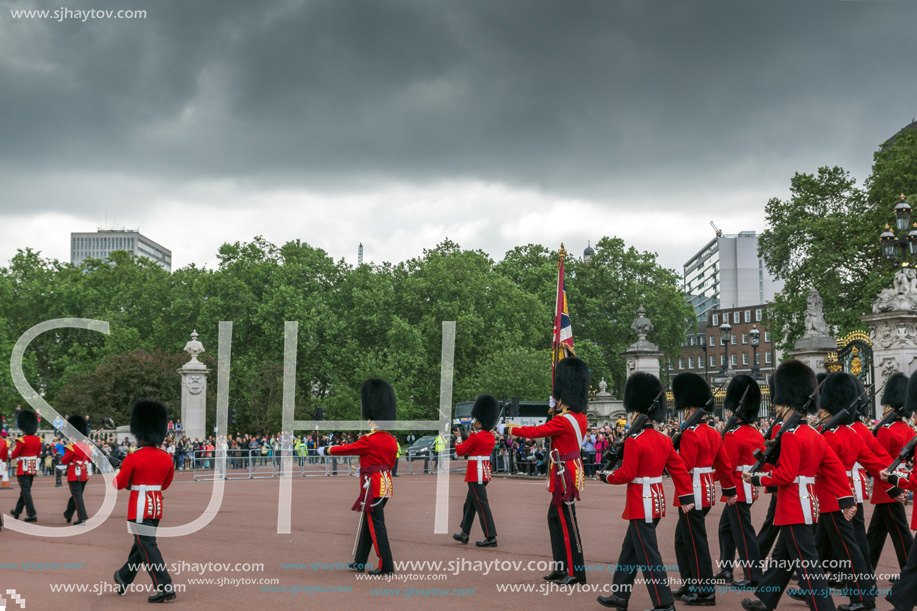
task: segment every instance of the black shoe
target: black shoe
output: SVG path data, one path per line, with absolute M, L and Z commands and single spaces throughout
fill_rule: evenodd
M 556 570 L 548 575 L 544 575 L 544 580 L 549 581 L 559 581 L 567 577 L 566 571 Z
M 381 575 L 387 575 L 395 573 L 393 569 L 384 570 L 380 567 L 381 568 L 374 569 L 369 571 L 368 574 L 376 576 Z
M 30 516 L 26 517 L 23 521 L 27 523 L 33 523 L 37 522 L 37 515 L 35 516 Z
M 711 593 L 706 594 L 694 593 L 684 595 L 681 600 L 683 604 L 690 606 L 715 606 L 716 602 L 715 594 Z
M 874 602 L 867 602 L 863 602 L 849 603 L 850 604 L 841 605 L 837 607 L 838 611 L 871 611 L 876 608 Z
M 116 591 L 120 597 L 126 594 L 128 584 L 121 578 L 118 571 L 115 571 L 113 579 L 117 587 Z
M 10 514 L 13 518 L 18 520 L 21 513 L 11 509 Z
M 68 524 L 70 524 L 72 520 L 72 516 L 73 515 L 69 516 L 65 513 L 64 512 L 63 516 Z
M 558 585 L 568 585 L 583 584 L 587 582 L 585 576 L 569 575 L 557 581 Z
M 348 569 L 359 572 L 364 572 L 366 564 L 356 563 L 351 563 L 347 565 Z
M 176 599 L 177 597 L 171 585 L 167 585 L 165 589 L 161 590 L 156 593 L 149 596 L 147 601 L 150 603 L 163 603 L 172 600 Z
M 793 599 L 799 601 L 806 602 L 807 598 L 806 593 L 802 589 L 798 588 L 789 588 L 786 590 L 786 594 Z
M 660 607 L 656 607 L 652 610 L 646 610 L 649 611 L 675 611 L 675 609 L 674 605 L 668 605 L 670 606 Z
M 829 587 L 833 588 L 842 589 L 846 586 L 845 581 L 842 575 L 836 573 L 834 574 L 826 575 L 827 580 Z
M 73 523 L 74 526 L 85 524 L 88 521 L 86 520 L 81 519 Z
M 598 596 L 597 600 L 603 607 L 614 608 L 626 611 L 629 602 L 613 594 L 606 596 Z
M 692 594 L 692 593 L 689 587 L 684 585 L 678 589 L 672 592 L 673 597 L 677 600 L 681 600 L 684 596 Z
M 497 541 L 496 537 L 489 537 L 482 541 L 476 541 L 476 547 L 497 547 Z
M 773 611 L 759 600 L 755 600 L 746 598 L 742 602 L 742 607 L 747 611 Z
M 454 534 L 453 535 L 453 539 L 462 543 L 463 544 L 467 544 L 469 540 L 469 535 L 462 532 Z
M 741 581 L 733 581 L 731 585 L 734 588 L 740 590 L 753 590 L 757 587 L 757 582 L 746 579 Z
M 718 573 L 714 575 L 713 579 L 717 582 L 728 582 L 733 580 L 733 575 L 732 571 L 730 571 L 723 569 L 718 572 Z

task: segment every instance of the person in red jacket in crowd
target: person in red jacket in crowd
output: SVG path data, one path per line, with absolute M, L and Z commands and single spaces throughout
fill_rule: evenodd
M 9 446 L 6 439 L 7 435 L 6 429 L 5 430 L 0 431 L 0 489 L 10 489 L 9 482 L 8 464 L 9 458 Z
M 496 425 L 499 415 L 498 401 L 490 395 L 481 395 L 476 400 L 472 408 L 471 414 L 474 419 L 473 426 L 475 430 L 465 441 L 454 446 L 457 456 L 468 456 L 465 482 L 469 485 L 463 510 L 463 517 L 459 532 L 452 537 L 463 544 L 467 544 L 471 527 L 477 512 L 485 537 L 484 541 L 476 541 L 476 547 L 497 547 L 497 533 L 487 497 L 486 487 L 491 478 L 491 456 L 495 443 L 495 437 L 492 430 Z
M 678 500 L 673 504 L 680 509 L 675 534 L 675 550 L 683 585 L 673 596 L 689 606 L 715 606 L 715 586 L 706 528 L 705 518 L 715 502 L 716 492 L 714 474 L 721 483 L 728 503 L 734 505 L 737 499 L 732 467 L 720 436 L 704 419 L 693 426 L 682 429 L 676 449 L 693 479 L 693 509 L 689 511 L 682 509 Z M 713 396 L 704 378 L 687 371 L 674 377 L 672 387 L 676 411 L 684 411 L 685 422 L 697 411 L 703 412 Z
M 394 565 L 384 517 L 384 508 L 393 494 L 393 485 L 391 471 L 395 463 L 398 447 L 396 439 L 380 427 L 389 425 L 396 418 L 396 399 L 392 387 L 382 379 L 366 379 L 361 388 L 361 401 L 362 417 L 368 420 L 371 431 L 358 439 L 355 443 L 338 446 L 317 448 L 320 456 L 360 455 L 360 493 L 351 510 L 362 512 L 362 522 L 354 560 L 348 567 L 361 572 L 365 569 L 371 547 L 375 550 L 380 563 L 377 568 L 369 571 L 369 575 L 385 575 L 394 573 Z
M 20 494 L 14 510 L 9 513 L 17 520 L 24 507 L 28 515 L 24 522 L 37 522 L 37 517 L 31 493 L 32 482 L 39 469 L 38 463 L 42 448 L 41 440 L 35 434 L 38 429 L 38 418 L 36 413 L 28 410 L 19 410 L 17 417 L 17 427 L 25 434 L 17 439 L 11 454 L 11 459 L 18 459 L 17 466 L 17 479 L 20 489 Z
M 137 529 L 139 525 L 154 529 L 158 526 L 163 516 L 163 491 L 170 486 L 174 473 L 173 462 L 169 454 L 160 448 L 165 438 L 168 418 L 166 408 L 162 403 L 140 398 L 133 405 L 130 417 L 130 433 L 136 437 L 138 449 L 126 457 L 114 479 L 114 484 L 118 490 L 130 489 L 127 519 L 129 530 L 133 533 L 134 540 L 126 563 L 113 574 L 119 596 L 126 594 L 128 587 L 134 580 L 141 565 L 145 565 L 156 590 L 148 599 L 149 603 L 162 603 L 176 598 L 172 582 L 156 540 L 155 529 L 151 535 Z
M 65 520 L 69 525 L 75 511 L 78 519 L 74 525 L 79 525 L 84 523 L 88 520 L 88 516 L 83 499 L 83 494 L 88 478 L 88 467 L 91 462 L 90 451 L 87 445 L 81 442 L 76 443 L 66 446 L 65 453 L 60 462 L 63 465 L 67 465 L 67 480 L 71 495 L 64 513 Z M 88 429 L 85 419 L 77 414 L 68 418 L 68 423 L 84 436 L 88 436 Z
M 755 591 L 756 600 L 745 598 L 741 605 L 748 611 L 774 610 L 794 571 L 798 571 L 805 588 L 806 602 L 812 611 L 834 611 L 835 607 L 829 593 L 826 577 L 818 558 L 812 525 L 818 521 L 819 501 L 815 490 L 817 481 L 836 498 L 846 520 L 851 520 L 856 513 L 855 500 L 847 483 L 847 476 L 843 464 L 822 436 L 806 422 L 805 416 L 813 414 L 817 408 L 813 397 L 817 387 L 815 372 L 804 363 L 793 358 L 782 363 L 773 375 L 773 404 L 786 423 L 795 411 L 805 412 L 803 420 L 791 428 L 784 426 L 780 441 L 780 452 L 774 469 L 770 475 L 743 473 L 743 481 L 756 486 L 777 485 L 777 503 L 774 524 L 780 527 L 780 533 L 768 568 Z
M 845 519 L 835 497 L 822 478 L 816 482 L 816 492 L 819 502 L 819 519 L 816 526 L 815 541 L 820 560 L 824 563 L 835 552 L 834 558 L 850 571 L 841 576 L 847 580 L 843 585 L 851 603 L 839 607 L 839 611 L 864 611 L 875 608 L 875 579 L 867 554 L 868 547 L 859 548 L 853 522 Z M 819 427 L 822 435 L 843 464 L 850 484 L 850 477 L 855 465 L 862 465 L 877 479 L 881 470 L 888 466 L 871 452 L 852 428 L 849 410 L 857 410 L 859 392 L 854 376 L 840 371 L 827 375 L 819 394 L 819 420 L 824 424 L 845 409 L 849 412 L 845 420 L 829 428 Z M 805 587 L 788 590 L 788 595 L 798 600 L 805 600 Z
M 908 552 L 913 544 L 914 539 L 909 529 L 904 506 L 907 500 L 907 493 L 897 488 L 887 489 L 883 486 L 875 485 L 871 500 L 874 510 L 867 532 L 871 562 L 874 571 L 877 567 L 887 536 L 891 538 L 900 568 L 907 564 Z M 880 428 L 876 434 L 876 439 L 892 459 L 896 458 L 902 449 L 916 433 L 905 421 L 913 415 L 914 406 L 906 406 L 908 379 L 903 373 L 897 372 L 887 379 L 881 402 L 884 407 L 883 417 L 894 414 L 894 419 Z
M 737 491 L 737 503 L 724 507 L 719 524 L 720 560 L 721 570 L 727 570 L 732 573 L 736 550 L 742 560 L 745 577 L 743 581 L 733 581 L 732 586 L 741 589 L 755 589 L 762 576 L 761 557 L 750 515 L 752 504 L 758 499 L 758 488 L 742 481 L 742 473 L 749 471 L 755 462 L 754 451 L 765 449 L 764 436 L 751 424 L 757 418 L 761 401 L 761 392 L 757 381 L 749 375 L 737 375 L 729 383 L 724 401 L 724 410 L 733 413 L 736 424 L 723 432 L 723 441 L 730 463 L 735 469 L 732 479 Z M 728 501 L 725 493 L 721 500 Z
M 548 523 L 555 570 L 545 576 L 545 580 L 557 582 L 562 585 L 582 584 L 586 582 L 582 541 L 576 519 L 575 503 L 584 487 L 584 471 L 580 451 L 587 429 L 586 409 L 590 384 L 589 368 L 585 362 L 575 357 L 567 357 L 558 362 L 555 368 L 552 397 L 555 402 L 553 417 L 541 426 L 498 425 L 498 432 L 524 438 L 541 438 L 550 437 L 552 446 L 549 471 L 549 491 L 553 495 L 548 512 Z
M 655 423 L 665 421 L 665 404 L 656 400 L 663 388 L 657 377 L 643 372 L 636 372 L 627 379 L 624 392 L 624 406 L 629 415 L 645 414 L 649 417 L 642 430 L 625 439 L 623 459 L 620 467 L 609 473 L 599 473 L 598 478 L 611 485 L 627 485 L 625 508 L 622 517 L 628 524 L 613 577 L 613 587 L 619 593 L 597 597 L 598 602 L 605 607 L 627 610 L 638 567 L 642 568 L 649 594 L 656 609 L 674 611 L 674 600 L 657 542 L 656 529 L 660 519 L 665 516 L 665 500 L 662 478 L 663 471 L 667 470 L 673 480 L 680 505 L 684 511 L 692 511 L 694 500 L 691 478 L 682 459 L 675 450 L 669 437 L 655 429 Z

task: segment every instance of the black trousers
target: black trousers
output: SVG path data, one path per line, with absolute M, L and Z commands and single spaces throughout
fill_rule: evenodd
M 66 520 L 70 521 L 75 511 L 76 511 L 79 520 L 87 520 L 88 516 L 83 499 L 83 491 L 87 482 L 83 481 L 68 481 L 68 485 L 71 493 L 64 515 Z
M 495 527 L 486 492 L 487 481 L 480 485 L 476 482 L 467 482 L 468 488 L 463 510 L 463 518 L 461 524 L 461 532 L 465 534 L 469 534 L 474 521 L 475 514 L 478 515 L 485 537 L 489 538 L 498 536 Z
M 134 540 L 127 562 L 118 571 L 119 576 L 127 584 L 132 584 L 141 567 L 149 573 L 154 586 L 158 590 L 170 589 L 172 581 L 166 567 L 157 543 L 155 535 L 151 536 L 133 534 Z M 142 524 L 146 526 L 158 527 L 159 519 L 144 519 Z
M 890 594 L 885 597 L 894 607 L 895 611 L 912 611 L 917 603 L 917 541 L 915 541 L 910 550 L 907 564 L 902 569 L 898 580 L 893 583 Z
M 28 517 L 34 517 L 36 513 L 31 493 L 31 488 L 34 476 L 32 475 L 19 475 L 17 478 L 20 489 L 20 494 L 13 512 L 19 515 L 25 507 Z
M 843 562 L 845 568 L 839 571 L 845 578 L 845 593 L 852 602 L 875 602 L 875 578 L 869 561 L 865 556 L 866 548 L 859 548 L 852 521 L 845 520 L 841 511 L 820 514 L 816 529 L 816 549 L 823 563 L 828 556 L 820 554 L 823 548 L 833 551 L 835 559 Z
M 827 580 L 817 556 L 812 525 L 794 524 L 781 526 L 771 560 L 755 592 L 756 597 L 771 609 L 776 609 L 780 598 L 791 579 L 794 571 L 799 573 L 803 587 L 807 594 L 806 601 L 811 611 L 835 611 L 835 606 L 828 592 Z
M 871 563 L 874 571 L 881 556 L 887 534 L 891 539 L 898 559 L 899 567 L 903 569 L 908 561 L 908 553 L 914 541 L 907 522 L 905 506 L 898 502 L 876 504 L 874 511 L 867 533 Z
M 394 571 L 394 566 L 385 523 L 384 508 L 389 498 L 383 498 L 380 504 L 373 507 L 372 513 L 363 513 L 363 522 L 353 562 L 358 565 L 366 565 L 368 561 L 370 550 L 375 547 L 376 552 L 380 561 L 379 568 L 384 571 Z
M 576 519 L 575 502 L 569 505 L 562 503 L 558 506 L 551 504 L 548 511 L 548 522 L 553 559 L 558 570 L 565 570 L 570 575 L 585 578 L 584 556 L 582 549 L 582 543 Z
M 397 457 L 396 459 L 392 469 L 392 476 L 397 476 L 398 464 L 400 461 Z
M 771 498 L 766 515 L 765 520 L 757 536 L 757 541 L 760 555 L 762 559 L 767 557 L 777 538 L 781 528 L 773 525 L 775 515 L 777 498 L 777 493 L 771 493 Z
M 629 600 L 638 569 L 641 569 L 654 607 L 664 607 L 674 605 L 674 600 L 668 584 L 668 579 L 658 546 L 656 529 L 660 518 L 655 518 L 651 524 L 642 519 L 630 520 L 622 544 L 620 555 L 613 576 L 616 596 L 625 600 Z
M 710 508 L 693 509 L 689 512 L 685 512 L 679 507 L 679 515 L 675 533 L 675 550 L 682 581 L 686 585 L 693 591 L 698 591 L 702 594 L 715 594 L 715 588 L 713 580 L 712 563 L 706 531 L 705 518 Z
M 722 570 L 734 571 L 734 559 L 737 550 L 742 563 L 745 579 L 758 583 L 762 576 L 761 561 L 762 560 L 753 526 L 751 522 L 750 511 L 751 505 L 742 502 L 738 502 L 731 506 L 725 504 L 721 517 L 718 530 L 720 545 L 720 564 Z

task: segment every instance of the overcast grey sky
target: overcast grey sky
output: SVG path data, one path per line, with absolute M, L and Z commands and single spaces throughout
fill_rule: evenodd
M 260 236 L 279 244 L 296 237 L 355 264 L 358 241 L 364 243 L 366 261 L 401 261 L 448 238 L 500 258 L 512 246 L 533 242 L 556 248 L 562 240 L 576 254 L 603 235 L 617 235 L 636 248 L 658 252 L 664 265 L 677 268 L 712 236 L 711 219 L 727 233 L 764 229 L 764 204 L 770 196 L 785 197 L 793 172 L 814 172 L 819 165 L 842 165 L 863 181 L 879 144 L 917 116 L 915 77 L 917 1 L 651 0 L 552 1 L 536 0 L 245 0 L 0 0 L 0 262 L 27 246 L 69 261 L 69 233 L 113 224 L 138 228 L 173 251 L 173 266 L 214 264 L 219 244 Z M 146 19 L 13 19 L 12 10 L 146 9 Z

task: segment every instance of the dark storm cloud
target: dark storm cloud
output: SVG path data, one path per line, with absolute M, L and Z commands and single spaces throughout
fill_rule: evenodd
M 473 1 L 192 2 L 107 0 L 92 3 L 94 8 L 145 8 L 147 20 L 75 22 L 0 19 L 0 176 L 7 186 L 0 206 L 7 210 L 27 204 L 35 209 L 102 206 L 92 189 L 63 202 L 67 182 L 86 175 L 135 178 L 167 190 L 169 183 L 228 179 L 251 185 L 327 190 L 369 187 L 378 182 L 424 183 L 448 179 L 485 180 L 600 200 L 614 192 L 745 187 L 787 183 L 792 173 L 834 163 L 865 172 L 873 149 L 915 114 L 911 66 L 917 47 L 909 27 L 916 13 L 913 5 L 868 2 L 600 1 L 591 2 Z M 12 8 L 59 8 L 59 3 L 15 1 Z M 670 195 L 659 205 L 677 205 Z

